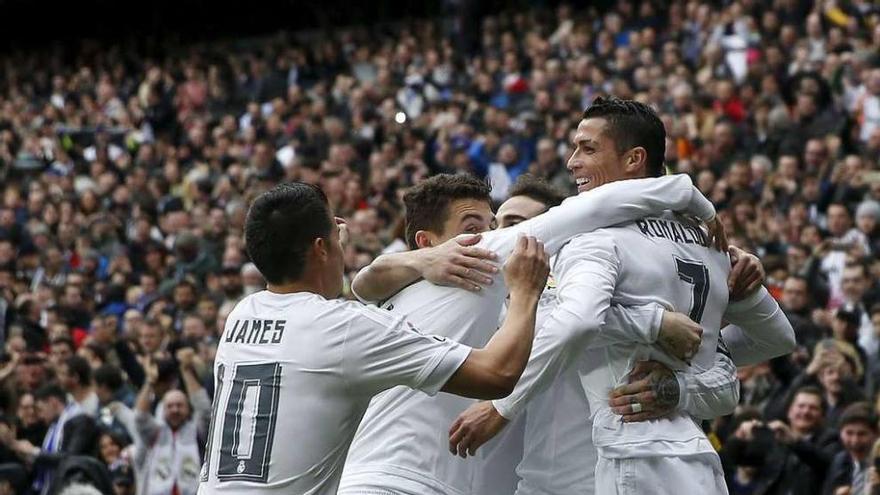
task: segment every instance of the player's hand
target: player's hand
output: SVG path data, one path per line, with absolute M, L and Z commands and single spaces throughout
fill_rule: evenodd
M 731 260 L 732 268 L 728 278 L 728 283 L 731 301 L 736 301 L 741 300 L 750 295 L 760 288 L 764 281 L 766 275 L 763 267 L 760 261 L 756 256 L 745 251 L 735 246 L 731 245 L 728 250 Z
M 543 243 L 530 236 L 523 236 L 518 239 L 516 247 L 504 267 L 504 273 L 505 281 L 511 293 L 518 291 L 539 294 L 544 290 L 549 272 L 549 257 L 544 249 Z
M 661 363 L 653 361 L 642 361 L 636 365 L 629 375 L 629 383 L 614 389 L 610 395 L 610 404 L 614 413 L 622 416 L 624 422 L 634 422 L 650 420 L 666 416 L 675 410 L 678 404 L 680 396 L 680 390 L 679 383 L 673 371 Z
M 474 456 L 477 449 L 498 434 L 509 421 L 499 414 L 490 401 L 483 401 L 473 405 L 461 413 L 449 430 L 449 449 L 451 454 L 465 458 L 469 455 Z
M 694 322 L 686 315 L 670 311 L 664 311 L 661 326 L 657 340 L 657 344 L 670 355 L 685 362 L 689 362 L 699 349 L 703 330 L 698 324 Z
M 473 246 L 481 241 L 481 235 L 461 235 L 449 240 L 438 246 L 417 251 L 420 255 L 419 268 L 423 278 L 437 285 L 452 286 L 474 291 L 479 291 L 482 287 L 492 284 L 494 274 L 498 272 L 498 267 L 490 261 L 496 260 L 497 256 L 494 252 Z
M 717 215 L 712 219 L 706 222 L 709 233 L 709 241 L 716 249 L 722 252 L 726 252 L 728 248 L 728 242 L 725 228 Z

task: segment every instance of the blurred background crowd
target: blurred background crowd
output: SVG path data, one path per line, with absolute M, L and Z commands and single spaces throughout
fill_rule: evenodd
M 677 1 L 621 0 L 609 8 L 537 2 L 472 18 L 466 1 L 444 1 L 444 14 L 428 20 L 402 20 L 379 28 L 362 24 L 307 34 L 290 32 L 260 38 L 143 46 L 88 43 L 0 53 L 0 379 L 0 493 L 55 493 L 71 481 L 88 481 L 105 493 L 165 495 L 195 494 L 213 390 L 211 361 L 226 317 L 238 299 L 265 286 L 242 246 L 243 222 L 251 199 L 279 181 L 298 180 L 319 184 L 353 235 L 346 252 L 347 279 L 381 253 L 404 249 L 401 194 L 424 177 L 441 172 L 471 174 L 491 181 L 493 199 L 501 203 L 514 180 L 524 172 L 541 177 L 568 194 L 575 190 L 565 164 L 579 117 L 595 96 L 609 94 L 649 103 L 660 114 L 668 133 L 666 163 L 670 171 L 688 173 L 719 210 L 732 243 L 759 255 L 767 269 L 766 283 L 795 326 L 799 347 L 795 354 L 740 370 L 743 403 L 735 415 L 705 426 L 721 450 L 732 494 L 880 493 L 880 478 L 876 469 L 880 375 L 880 6 L 867 0 Z

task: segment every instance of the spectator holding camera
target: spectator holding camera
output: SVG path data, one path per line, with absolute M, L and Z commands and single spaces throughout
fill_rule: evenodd
M 821 477 L 798 457 L 790 448 L 775 437 L 774 431 L 761 420 L 759 411 L 755 409 L 747 409 L 740 412 L 734 419 L 734 434 L 724 443 L 721 454 L 731 495 L 783 495 L 793 493 L 801 495 L 819 494 L 819 489 Z

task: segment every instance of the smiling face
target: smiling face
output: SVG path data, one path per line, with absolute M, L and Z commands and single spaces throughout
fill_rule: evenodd
M 605 132 L 607 121 L 603 118 L 590 118 L 580 121 L 573 142 L 575 149 L 567 163 L 567 167 L 575 179 L 579 193 L 591 190 L 604 184 L 627 178 L 644 176 L 644 159 L 642 159 L 641 174 L 627 167 L 627 163 L 635 152 L 645 153 L 643 148 L 636 148 L 619 154 L 614 141 Z

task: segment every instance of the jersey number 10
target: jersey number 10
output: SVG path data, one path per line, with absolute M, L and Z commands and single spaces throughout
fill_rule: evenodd
M 279 363 L 240 364 L 234 368 L 231 389 L 225 404 L 221 406 L 220 402 L 225 384 L 225 367 L 222 363 L 217 368 L 218 378 L 212 410 L 212 416 L 201 480 L 206 481 L 213 451 L 214 430 L 219 421 L 223 428 L 217 452 L 219 456 L 217 476 L 219 482 L 235 480 L 266 483 L 277 416 L 280 385 L 281 368 Z

